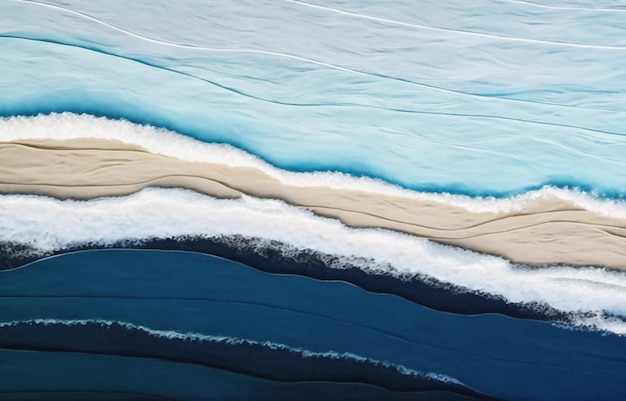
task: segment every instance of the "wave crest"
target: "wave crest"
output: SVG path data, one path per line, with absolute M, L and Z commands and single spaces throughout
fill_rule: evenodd
M 471 212 L 481 213 L 486 212 L 496 213 L 521 211 L 536 200 L 556 198 L 603 216 L 622 219 L 626 218 L 626 202 L 618 200 L 602 199 L 597 194 L 585 192 L 577 188 L 566 189 L 549 186 L 506 198 L 486 197 L 472 197 L 458 194 L 421 192 L 409 190 L 380 180 L 366 177 L 356 177 L 340 172 L 322 172 L 300 173 L 279 169 L 251 154 L 229 145 L 203 142 L 165 129 L 118 120 L 66 112 L 32 117 L 18 116 L 0 119 L 0 141 L 15 141 L 27 139 L 53 139 L 62 140 L 88 138 L 112 140 L 138 146 L 152 153 L 163 155 L 187 161 L 212 163 L 230 166 L 255 168 L 286 185 L 305 187 L 325 187 L 337 189 L 360 191 L 403 198 L 432 201 L 463 208 Z
M 0 241 L 21 244 L 40 253 L 51 252 L 82 244 L 112 245 L 120 241 L 140 241 L 151 238 L 174 238 L 193 236 L 205 238 L 239 235 L 263 239 L 249 246 L 269 249 L 272 240 L 289 245 L 280 249 L 285 256 L 296 255 L 295 249 L 308 249 L 332 256 L 328 264 L 341 268 L 341 264 L 352 263 L 365 271 L 388 274 L 398 277 L 424 276 L 478 293 L 499 297 L 513 303 L 545 305 L 565 313 L 604 312 L 616 316 L 626 316 L 626 274 L 594 268 L 557 267 L 534 269 L 512 264 L 500 258 L 440 245 L 408 235 L 381 229 L 351 229 L 334 220 L 317 217 L 311 213 L 278 201 L 245 197 L 235 200 L 219 200 L 190 191 L 178 189 L 146 189 L 136 194 L 121 198 L 105 198 L 89 201 L 62 201 L 36 196 L 14 195 L 0 196 Z

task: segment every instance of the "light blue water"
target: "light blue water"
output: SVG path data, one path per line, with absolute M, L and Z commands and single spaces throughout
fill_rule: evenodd
M 599 10 L 543 8 L 519 1 L 441 2 L 383 4 L 359 1 L 305 3 L 296 1 L 248 2 L 178 2 L 154 6 L 152 2 L 110 2 L 62 1 L 43 3 L 8 0 L 1 5 L 0 28 L 3 73 L 0 79 L 0 113 L 7 115 L 67 110 L 119 117 L 169 128 L 200 139 L 234 144 L 284 168 L 300 171 L 333 170 L 381 178 L 409 188 L 481 195 L 506 195 L 549 184 L 575 186 L 609 196 L 624 196 L 626 138 L 624 134 L 626 67 L 626 12 L 613 3 L 575 5 Z

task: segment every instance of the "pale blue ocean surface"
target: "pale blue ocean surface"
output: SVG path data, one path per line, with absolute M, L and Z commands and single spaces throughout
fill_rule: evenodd
M 518 1 L 387 3 L 357 1 L 308 3 L 296 1 L 176 2 L 127 2 L 51 1 L 46 3 L 6 0 L 0 14 L 2 65 L 0 111 L 3 115 L 57 111 L 88 112 L 166 127 L 202 140 L 231 143 L 281 167 L 297 171 L 330 170 L 377 177 L 413 189 L 502 196 L 549 184 L 593 190 L 604 196 L 623 196 L 626 182 L 624 120 L 626 116 L 626 12 L 615 2 L 559 4 L 549 7 Z

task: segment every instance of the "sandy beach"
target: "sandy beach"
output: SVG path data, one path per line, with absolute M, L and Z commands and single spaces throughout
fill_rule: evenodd
M 404 198 L 358 191 L 319 187 L 302 187 L 286 185 L 257 169 L 187 161 L 151 153 L 137 146 L 111 140 L 95 139 L 69 140 L 24 140 L 0 143 L 0 193 L 38 194 L 64 199 L 84 199 L 131 194 L 149 186 L 187 188 L 219 198 L 236 198 L 244 194 L 262 198 L 281 199 L 293 205 L 304 207 L 319 215 L 338 219 L 351 227 L 381 227 L 428 238 L 440 243 L 457 246 L 504 257 L 514 262 L 532 265 L 565 264 L 585 266 L 589 265 L 626 270 L 626 221 L 603 216 L 557 197 L 536 199 L 520 212 L 477 213 L 443 202 Z

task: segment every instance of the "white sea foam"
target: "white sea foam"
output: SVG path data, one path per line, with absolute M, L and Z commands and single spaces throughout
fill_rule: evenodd
M 595 328 L 620 333 L 626 332 L 626 324 L 602 320 L 602 312 L 626 317 L 626 274 L 595 268 L 556 267 L 541 269 L 530 269 L 516 266 L 501 258 L 436 244 L 421 238 L 381 229 L 360 229 L 348 228 L 336 220 L 317 217 L 308 211 L 273 200 L 262 200 L 250 197 L 234 200 L 219 200 L 187 190 L 149 188 L 128 197 L 104 198 L 88 201 L 61 201 L 44 197 L 21 195 L 0 195 L 0 241 L 11 241 L 31 245 L 45 253 L 77 243 L 110 244 L 122 240 L 136 240 L 194 235 L 208 237 L 237 234 L 250 237 L 259 237 L 269 241 L 279 241 L 295 248 L 306 249 L 354 260 L 362 270 L 388 273 L 397 276 L 426 275 L 446 283 L 501 297 L 513 303 L 539 303 L 568 313 L 591 312 L 586 316 L 597 315 L 600 323 Z M 589 327 L 591 322 L 580 320 L 579 325 Z
M 371 193 L 441 202 L 461 207 L 473 212 L 508 212 L 521 210 L 530 203 L 538 199 L 547 198 L 559 198 L 604 216 L 619 218 L 626 218 L 626 202 L 600 199 L 593 195 L 574 189 L 568 190 L 547 186 L 541 189 L 506 198 L 474 197 L 444 193 L 430 193 L 411 191 L 373 178 L 358 178 L 338 172 L 297 173 L 279 169 L 250 154 L 229 145 L 203 142 L 168 130 L 117 120 L 70 113 L 53 114 L 30 117 L 20 116 L 0 119 L 0 141 L 7 141 L 25 139 L 68 139 L 89 138 L 110 139 L 141 146 L 151 152 L 189 161 L 215 163 L 231 166 L 256 168 L 285 184 L 304 187 L 316 187 L 320 186 L 341 189 L 366 191 Z
M 107 327 L 118 325 L 130 331 L 140 331 L 154 337 L 186 341 L 220 343 L 231 345 L 255 345 L 277 350 L 282 350 L 292 353 L 299 354 L 304 358 L 323 358 L 339 360 L 352 360 L 377 366 L 393 369 L 404 375 L 417 377 L 452 384 L 463 385 L 460 381 L 447 375 L 430 372 L 423 372 L 390 362 L 370 358 L 349 352 L 321 351 L 313 351 L 270 341 L 258 341 L 236 337 L 212 335 L 190 332 L 183 333 L 171 330 L 164 330 L 154 329 L 141 325 L 125 322 L 106 320 L 90 319 L 65 320 L 61 319 L 33 319 L 20 321 L 0 322 L 0 327 L 13 327 L 21 324 L 30 325 L 57 325 L 74 326 L 97 325 Z

